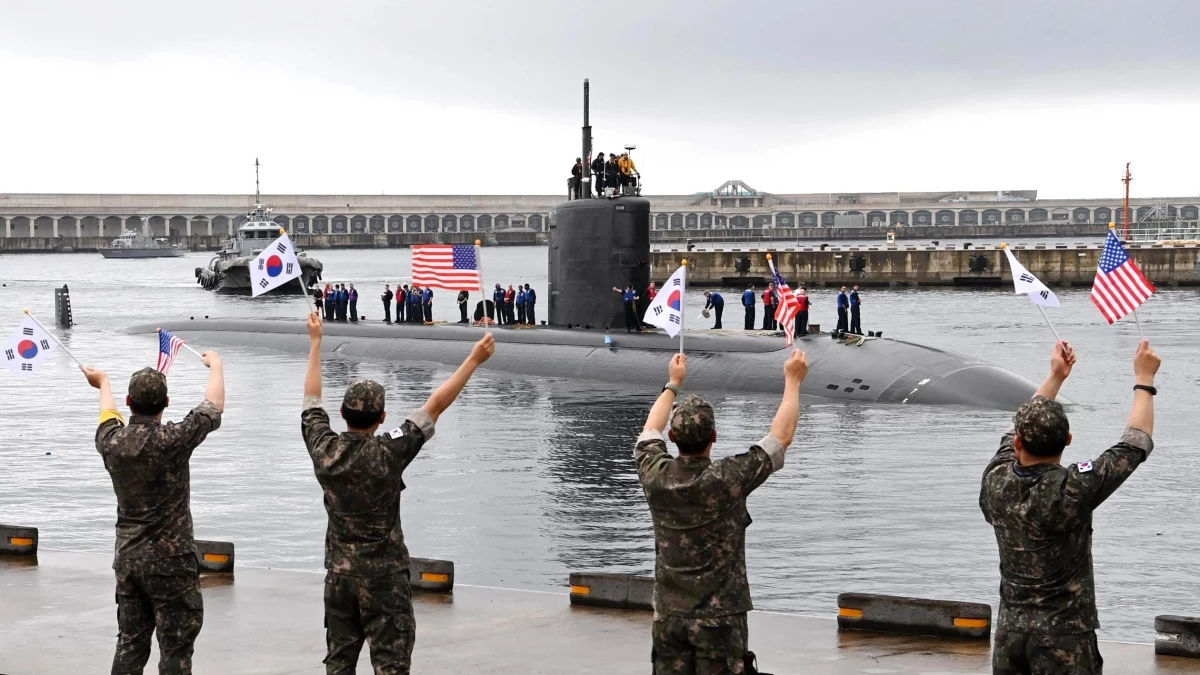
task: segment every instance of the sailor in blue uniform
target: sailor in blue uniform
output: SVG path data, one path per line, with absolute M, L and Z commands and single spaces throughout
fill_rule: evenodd
M 493 299 L 495 310 L 495 315 L 494 319 L 497 324 L 501 324 L 505 323 L 502 311 L 505 301 L 505 292 L 501 284 L 497 283 L 493 294 Z
M 525 310 L 526 312 L 526 295 L 523 287 L 518 284 L 515 300 L 517 315 L 517 325 L 524 325 L 526 322 Z
M 754 330 L 755 308 L 756 300 L 753 283 L 742 293 L 742 302 L 745 309 L 745 321 L 744 330 Z
M 639 322 L 636 309 L 636 302 L 639 298 L 637 292 L 633 289 L 632 285 L 627 285 L 624 290 L 614 287 L 614 291 L 622 294 L 622 301 L 624 305 L 627 332 L 642 332 Z
M 526 303 L 526 317 L 528 325 L 536 325 L 535 311 L 536 293 L 527 282 L 525 285 Z
M 847 295 L 847 286 L 842 286 L 837 297 L 837 307 L 838 319 L 835 331 L 848 331 L 848 319 L 849 299 Z
M 859 287 L 856 283 L 849 294 L 850 320 L 849 332 L 856 334 L 861 335 L 862 331 L 860 317 L 860 308 Z
M 708 299 L 704 308 L 706 310 L 712 309 L 715 314 L 715 322 L 713 326 L 714 329 L 722 329 L 722 322 L 721 324 L 724 303 L 723 298 L 720 294 L 716 292 L 706 291 L 704 296 Z
M 432 304 L 433 292 L 431 288 L 427 287 L 423 291 L 422 304 L 424 316 L 424 321 L 427 323 L 432 323 Z

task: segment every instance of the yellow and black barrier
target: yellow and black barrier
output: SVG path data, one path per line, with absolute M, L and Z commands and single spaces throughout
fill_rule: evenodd
M 973 639 L 988 639 L 991 631 L 991 607 L 987 604 L 926 599 L 861 593 L 843 593 L 838 596 L 838 629 L 846 629 Z
M 409 566 L 410 583 L 413 589 L 422 591 L 447 593 L 452 592 L 454 583 L 454 565 L 452 561 L 412 558 Z
M 13 526 L 0 524 L 0 554 L 19 555 L 36 555 L 38 546 L 38 529 L 34 527 Z
M 234 544 L 227 542 L 195 540 L 196 556 L 201 574 L 233 574 L 235 561 Z
M 1196 658 L 1200 658 L 1200 617 L 1188 617 L 1172 615 L 1160 615 L 1155 618 L 1155 628 L 1156 632 L 1155 649 L 1156 654 Z
M 575 605 L 585 605 L 625 609 L 652 610 L 654 581 L 652 577 L 609 573 L 571 573 L 569 577 L 570 589 L 570 604 Z

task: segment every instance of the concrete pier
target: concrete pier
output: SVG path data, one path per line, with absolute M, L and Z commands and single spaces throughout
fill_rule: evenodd
M 418 595 L 415 602 L 418 628 L 413 672 L 421 674 L 466 673 L 560 675 L 564 673 L 648 674 L 651 612 L 571 606 L 566 585 L 556 592 L 507 590 L 458 584 L 452 595 Z M 0 557 L 0 674 L 21 675 L 107 673 L 115 645 L 116 620 L 110 555 L 57 552 L 42 549 L 36 566 L 18 557 Z M 197 675 L 317 675 L 323 672 L 322 573 L 242 568 L 234 578 L 204 578 L 205 623 L 196 646 L 194 665 Z M 988 645 L 985 641 L 965 641 L 838 631 L 833 606 L 827 619 L 757 611 L 750 615 L 751 647 L 759 656 L 759 668 L 776 675 L 841 675 L 875 673 L 961 675 L 990 673 Z M 1154 654 L 1152 645 L 1105 643 L 1101 645 L 1108 672 L 1132 675 L 1200 673 L 1200 661 Z M 358 672 L 371 672 L 365 648 Z M 154 671 L 158 656 L 156 648 L 146 672 Z
M 688 285 L 737 287 L 751 282 L 762 286 L 771 279 L 766 254 L 770 252 L 779 271 L 793 286 L 802 282 L 811 286 L 854 284 L 892 286 L 999 286 L 1012 281 L 1005 254 L 996 243 L 983 247 L 863 247 L 845 246 L 789 248 L 730 248 L 701 251 L 661 250 L 651 252 L 652 278 L 663 282 L 685 257 L 688 261 Z M 1091 286 L 1103 248 L 1097 245 L 1050 244 L 1031 247 L 1013 246 L 1013 251 L 1021 263 L 1048 285 L 1056 286 Z M 1200 285 L 1200 272 L 1197 268 L 1200 245 L 1193 244 L 1130 244 L 1126 248 L 1152 283 L 1162 285 Z

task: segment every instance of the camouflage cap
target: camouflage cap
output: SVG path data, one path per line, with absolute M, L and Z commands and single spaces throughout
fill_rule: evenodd
M 698 443 L 710 439 L 715 427 L 715 419 L 712 406 L 696 395 L 690 395 L 675 404 L 672 411 L 670 421 L 670 427 L 675 443 L 684 445 Z
M 1020 407 L 1014 417 L 1014 426 L 1025 450 L 1035 455 L 1052 457 L 1061 453 L 1066 444 L 1070 429 L 1066 414 L 1061 404 L 1042 396 L 1035 396 Z
M 131 377 L 128 389 L 128 394 L 132 401 L 141 407 L 153 408 L 163 405 L 167 402 L 168 392 L 166 378 L 162 373 L 150 367 L 146 367 L 134 373 Z
M 383 387 L 377 382 L 370 380 L 356 380 L 349 385 L 343 399 L 343 407 L 349 410 L 374 413 L 384 411 L 385 395 Z

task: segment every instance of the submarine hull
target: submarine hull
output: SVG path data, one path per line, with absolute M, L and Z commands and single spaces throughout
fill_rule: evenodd
M 804 394 L 834 399 L 881 403 L 959 405 L 1013 410 L 1035 393 L 1037 384 L 1008 370 L 932 348 L 890 339 L 841 342 L 824 335 L 810 335 L 798 341 L 797 347 L 809 353 L 810 370 L 801 390 Z M 663 334 L 612 334 L 612 345 L 605 345 L 605 332 L 551 327 L 521 330 L 501 329 L 492 331 L 499 346 L 485 369 L 525 376 L 590 380 L 657 390 L 666 382 L 667 362 L 679 343 Z M 789 353 L 779 337 L 730 335 L 689 331 L 687 338 L 689 363 L 688 390 L 719 393 L 746 392 L 779 393 L 783 386 L 783 364 Z M 324 328 L 324 351 L 344 357 L 395 362 L 429 362 L 457 366 L 467 355 L 482 329 L 462 326 L 327 324 Z M 298 320 L 211 319 L 138 326 L 126 332 L 152 334 L 159 325 L 194 344 L 262 348 L 300 355 L 308 354 L 309 342 L 305 325 Z

